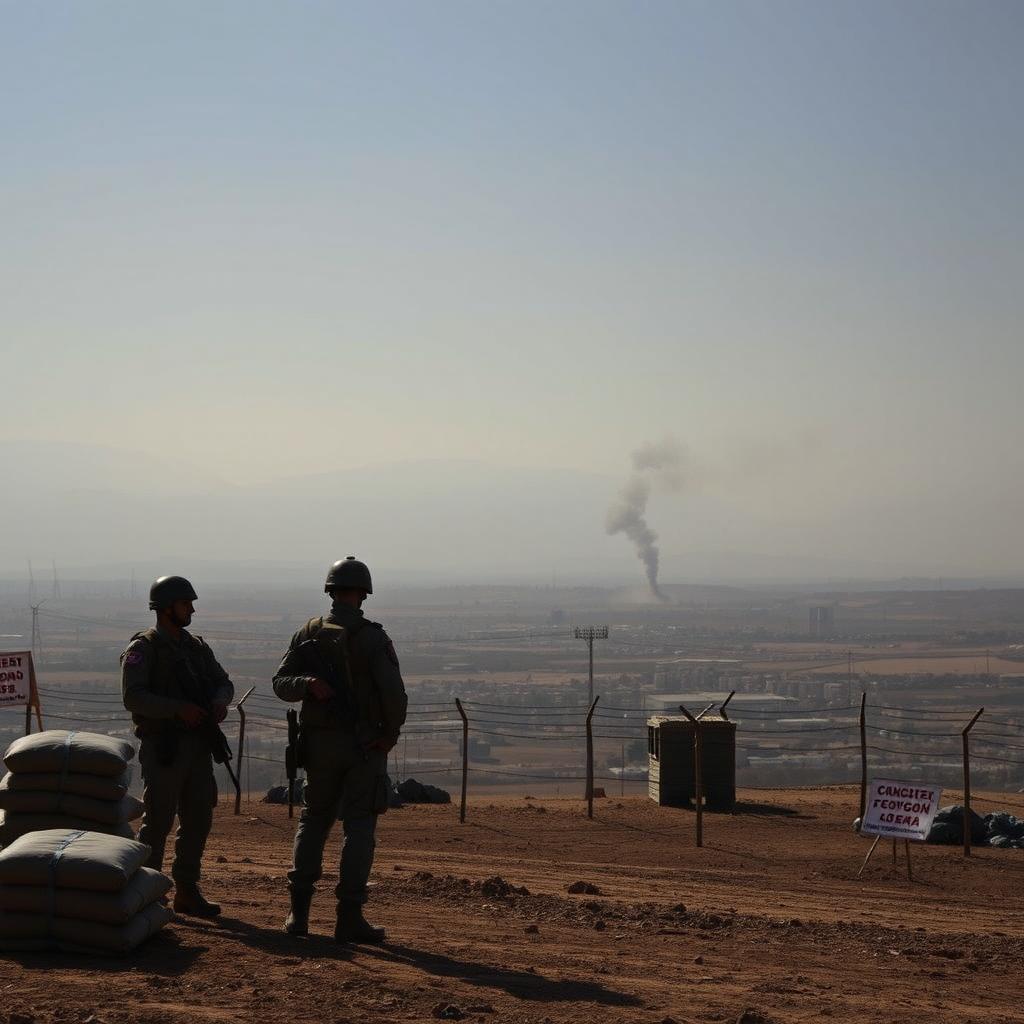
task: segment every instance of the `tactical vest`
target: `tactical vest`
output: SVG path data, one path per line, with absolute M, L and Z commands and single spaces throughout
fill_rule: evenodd
M 153 659 L 150 669 L 149 690 L 156 695 L 183 701 L 190 700 L 179 680 L 180 669 L 175 665 L 180 657 L 191 657 L 197 672 L 201 673 L 201 667 L 197 662 L 196 654 L 205 645 L 201 638 L 189 634 L 196 653 L 184 648 L 179 652 L 152 627 L 132 635 L 129 645 L 139 639 L 145 639 L 151 646 Z M 180 719 L 153 719 L 133 714 L 137 735 L 161 732 L 170 728 L 184 730 L 188 728 Z
M 364 646 L 358 639 L 367 628 L 383 629 L 379 624 L 363 618 L 350 628 L 327 622 L 322 616 L 309 620 L 304 628 L 308 640 L 316 644 L 319 655 L 332 669 L 332 686 L 340 699 L 324 702 L 309 696 L 303 700 L 300 717 L 302 729 L 333 729 L 354 733 L 360 741 L 369 741 L 381 735 L 381 706 L 372 677 L 370 661 Z M 344 645 L 329 641 L 327 634 L 336 630 L 345 632 Z M 323 676 L 310 658 L 308 675 Z M 338 693 L 339 681 L 347 683 L 347 694 Z

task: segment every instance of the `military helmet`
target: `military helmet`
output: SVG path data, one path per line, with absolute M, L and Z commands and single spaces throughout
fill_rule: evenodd
M 154 581 L 150 587 L 149 606 L 150 610 L 160 610 L 168 607 L 178 600 L 195 601 L 198 597 L 189 581 L 182 576 L 162 576 Z
M 349 555 L 343 560 L 335 562 L 328 571 L 324 587 L 325 592 L 329 593 L 337 589 L 360 589 L 369 594 L 373 593 L 371 574 L 366 564 L 356 559 L 354 555 Z

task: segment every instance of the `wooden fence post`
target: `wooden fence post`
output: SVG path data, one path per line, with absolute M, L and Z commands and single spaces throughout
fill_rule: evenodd
M 38 688 L 38 683 L 34 663 L 34 655 L 30 652 L 28 656 L 29 662 L 29 669 L 30 691 L 25 710 L 25 736 L 31 734 L 32 726 L 32 711 L 34 706 L 39 726 L 39 731 L 43 731 L 43 724 L 41 714 L 41 703 Z
M 460 823 L 465 823 L 468 777 L 468 718 L 459 698 L 455 698 L 455 703 L 461 717 L 463 725 L 463 751 L 460 817 Z
M 587 757 L 586 780 L 586 795 L 588 807 L 587 815 L 589 820 L 593 818 L 594 778 L 592 717 L 600 697 L 595 697 L 588 712 L 586 720 L 586 739 Z
M 238 702 L 236 708 L 239 714 L 239 735 L 237 747 L 237 756 L 236 763 L 238 767 L 238 777 L 241 781 L 243 766 L 243 758 L 245 735 L 246 713 L 243 705 L 247 699 L 255 690 L 255 686 L 251 686 Z M 240 815 L 241 805 L 241 790 L 239 786 L 236 790 L 234 813 L 236 816 Z
M 970 777 L 969 742 L 969 733 L 984 710 L 982 706 L 975 714 L 970 721 L 962 731 L 963 783 L 964 794 L 963 799 L 963 854 L 966 858 L 971 856 L 971 830 L 970 826 L 971 806 Z
M 861 753 L 861 781 L 859 811 L 859 815 L 862 822 L 866 811 L 867 787 L 867 777 L 868 773 L 867 760 L 866 725 L 866 692 L 862 692 L 859 721 Z

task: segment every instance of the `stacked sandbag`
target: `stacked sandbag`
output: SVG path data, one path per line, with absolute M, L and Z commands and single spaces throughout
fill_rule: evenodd
M 3 760 L 8 772 L 0 781 L 0 846 L 5 846 L 28 832 L 53 829 L 69 829 L 98 832 L 130 838 L 135 834 L 130 822 L 142 815 L 142 803 L 127 793 L 131 778 L 129 763 L 135 750 L 128 741 L 94 733 L 60 730 L 50 730 L 20 738 L 9 746 Z
M 126 954 L 167 924 L 174 916 L 162 899 L 171 886 L 170 878 L 143 865 L 150 855 L 149 846 L 132 840 L 89 831 L 58 829 L 35 832 L 17 839 L 0 853 L 0 950 L 58 949 L 73 952 Z

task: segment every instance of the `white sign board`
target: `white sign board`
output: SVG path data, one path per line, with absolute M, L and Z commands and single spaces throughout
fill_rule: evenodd
M 29 703 L 32 693 L 32 664 L 30 652 L 0 652 L 0 706 L 24 705 Z
M 871 782 L 867 796 L 866 809 L 860 828 L 861 834 L 923 841 L 927 836 L 939 805 L 942 788 L 921 783 L 886 779 L 876 779 Z

